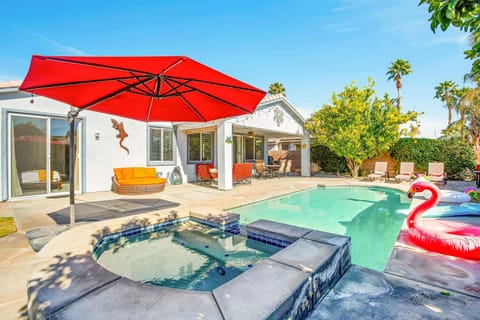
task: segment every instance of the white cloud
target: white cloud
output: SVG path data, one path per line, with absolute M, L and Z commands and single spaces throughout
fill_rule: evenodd
M 465 35 L 447 36 L 439 37 L 435 39 L 433 39 L 430 43 L 431 46 L 435 45 L 449 43 L 465 44 L 468 43 L 468 35 L 464 34 Z
M 348 23 L 337 23 L 333 24 L 328 24 L 324 25 L 324 28 L 331 30 L 335 32 L 341 33 L 345 33 L 352 32 L 360 30 L 358 27 L 354 27 L 352 24 Z
M 42 34 L 31 32 L 31 34 L 39 38 L 52 45 L 52 46 L 58 50 L 76 55 L 84 55 L 86 54 L 82 51 L 73 47 L 63 44 L 52 39 Z
M 86 53 L 85 52 L 81 50 L 65 44 L 59 42 L 43 34 L 35 32 L 33 32 L 23 27 L 13 24 L 10 25 L 15 28 L 20 30 L 25 33 L 40 39 L 45 42 L 49 44 L 54 48 L 59 51 L 75 55 L 86 55 Z

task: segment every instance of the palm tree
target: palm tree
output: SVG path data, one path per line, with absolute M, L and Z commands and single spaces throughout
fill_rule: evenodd
M 461 88 L 454 91 L 455 101 L 454 107 L 456 112 L 460 115 L 459 125 L 460 127 L 460 135 L 462 139 L 465 139 L 466 114 L 468 113 L 470 104 L 469 93 L 470 88 L 464 87 Z
M 405 60 L 399 59 L 395 60 L 397 61 L 392 62 L 390 67 L 387 71 L 386 75 L 388 75 L 388 80 L 390 80 L 394 79 L 396 84 L 398 98 L 397 99 L 397 107 L 400 111 L 401 107 L 401 101 L 400 90 L 402 87 L 401 77 L 405 75 L 407 75 L 413 72 L 413 71 L 409 62 Z
M 464 129 L 466 125 L 467 120 L 469 120 L 469 126 L 467 131 L 472 139 L 473 144 L 476 145 L 476 141 L 478 141 L 479 126 L 480 108 L 480 87 L 474 88 L 463 88 L 459 90 L 458 94 L 461 98 L 457 104 L 456 109 L 460 116 L 461 125 L 462 133 L 465 134 Z
M 454 100 L 455 92 L 457 89 L 457 85 L 455 82 L 451 81 L 445 81 L 436 86 L 435 88 L 436 92 L 435 93 L 435 98 L 439 99 L 445 103 L 448 110 L 448 122 L 447 126 L 450 126 L 452 122 L 452 112 L 454 105 Z
M 268 90 L 268 93 L 271 94 L 281 94 L 286 97 L 285 91 L 286 91 L 282 83 L 276 82 L 272 84 L 271 84 Z

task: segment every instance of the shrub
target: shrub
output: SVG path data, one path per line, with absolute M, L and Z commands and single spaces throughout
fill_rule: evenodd
M 348 171 L 348 170 L 345 158 L 338 156 L 327 147 L 323 145 L 319 144 L 313 144 L 311 147 L 311 161 L 317 163 L 321 169 L 323 171 L 331 173 L 343 173 Z
M 390 153 L 393 158 L 398 161 L 411 161 L 415 162 L 415 171 L 420 173 L 427 172 L 429 162 L 444 162 L 446 171 L 449 178 L 455 178 L 467 168 L 473 170 L 475 167 L 475 156 L 471 147 L 465 142 L 459 139 L 450 139 L 446 140 L 421 138 L 417 139 L 413 138 L 402 138 L 391 148 Z

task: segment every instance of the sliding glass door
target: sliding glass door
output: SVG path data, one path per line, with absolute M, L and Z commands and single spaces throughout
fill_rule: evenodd
M 69 147 L 69 125 L 66 118 L 32 116 L 16 114 L 9 114 L 9 181 L 10 197 L 19 197 L 35 195 L 62 193 L 69 192 L 69 187 L 69 163 L 70 154 Z M 79 158 L 78 151 L 79 142 L 78 137 L 80 133 L 76 129 L 76 151 L 74 157 L 76 157 L 76 164 L 74 172 L 76 181 L 79 182 Z M 79 190 L 80 183 L 76 183 L 76 190 Z M 75 125 L 79 128 L 78 121 Z

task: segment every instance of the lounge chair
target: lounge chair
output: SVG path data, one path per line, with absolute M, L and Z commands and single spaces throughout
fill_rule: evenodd
M 415 177 L 414 170 L 414 162 L 401 162 L 400 165 L 399 174 L 395 176 L 395 180 L 398 182 L 405 181 L 409 182 L 411 179 Z
M 428 164 L 428 174 L 427 174 L 430 180 L 431 181 L 435 183 L 436 182 L 443 182 L 443 184 L 447 184 L 447 175 L 444 169 L 444 163 L 442 162 L 432 162 Z
M 386 181 L 388 176 L 387 173 L 387 162 L 375 162 L 375 166 L 373 171 L 372 173 L 368 175 L 368 179 L 373 180 L 384 178 L 385 178 Z

